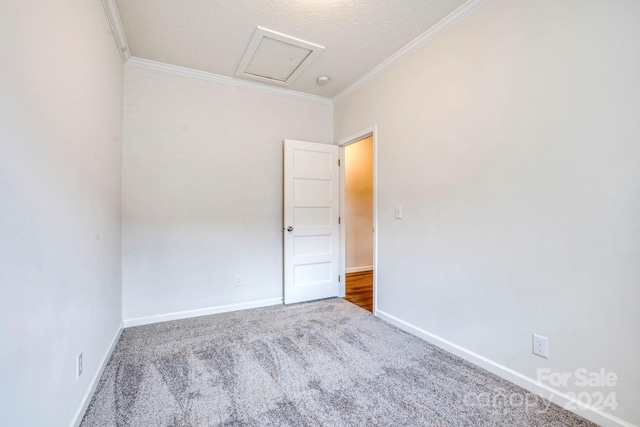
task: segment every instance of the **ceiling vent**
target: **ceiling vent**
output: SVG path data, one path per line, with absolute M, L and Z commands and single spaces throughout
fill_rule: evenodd
M 322 53 L 324 47 L 269 30 L 258 26 L 237 70 L 235 75 L 251 79 L 283 86 L 288 86 Z

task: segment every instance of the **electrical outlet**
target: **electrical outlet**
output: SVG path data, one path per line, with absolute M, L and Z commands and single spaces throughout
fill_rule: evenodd
M 242 278 L 240 274 L 237 274 L 235 277 L 235 286 L 242 286 Z
M 549 359 L 549 347 L 548 338 L 534 334 L 533 333 L 532 348 L 533 354 Z
M 80 377 L 83 371 L 83 355 L 81 351 L 77 357 L 77 379 Z

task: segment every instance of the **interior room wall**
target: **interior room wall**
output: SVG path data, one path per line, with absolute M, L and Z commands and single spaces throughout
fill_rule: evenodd
M 283 140 L 287 138 L 327 143 L 332 143 L 332 107 L 329 103 L 303 99 L 127 65 L 125 72 L 123 183 L 123 284 L 125 321 L 186 311 L 252 304 L 279 303 L 282 297 L 282 234 Z M 236 274 L 241 276 L 242 286 L 235 286 Z
M 371 136 L 365 139 L 345 147 L 345 201 L 346 253 L 346 271 L 361 271 L 373 267 L 373 238 L 372 234 L 373 226 L 373 140 Z
M 101 2 L 68 0 L 49 2 L 26 0 L 5 0 L 0 3 L 0 200 L 0 423 L 7 426 L 69 426 L 76 419 L 122 322 L 121 299 L 120 211 L 123 66 Z M 76 358 L 83 352 L 83 374 L 76 380 Z
M 526 1 L 492 0 L 467 18 L 335 105 L 335 139 L 339 140 L 376 124 L 378 131 L 378 310 L 535 380 L 538 367 L 572 374 L 572 380 L 555 388 L 569 392 L 614 392 L 619 406 L 605 410 L 616 417 L 640 425 L 640 366 L 637 362 L 640 351 L 640 247 L 637 242 L 640 235 L 640 54 L 640 1 Z M 576 385 L 576 368 L 598 373 L 601 367 L 617 375 L 616 387 L 582 388 Z M 550 359 L 543 359 L 531 353 L 532 332 L 549 337 Z M 394 220 L 394 205 L 404 205 L 404 219 Z

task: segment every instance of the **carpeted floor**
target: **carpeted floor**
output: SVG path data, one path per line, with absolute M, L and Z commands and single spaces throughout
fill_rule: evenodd
M 81 426 L 445 426 L 588 426 L 592 424 L 516 386 L 375 318 L 368 312 L 339 298 L 315 302 L 234 312 L 125 329 L 107 366 L 83 420 Z

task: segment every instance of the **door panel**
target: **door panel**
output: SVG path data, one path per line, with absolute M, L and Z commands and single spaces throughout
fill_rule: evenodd
M 284 304 L 338 296 L 339 254 L 339 191 L 338 146 L 291 140 L 285 140 L 284 180 Z

